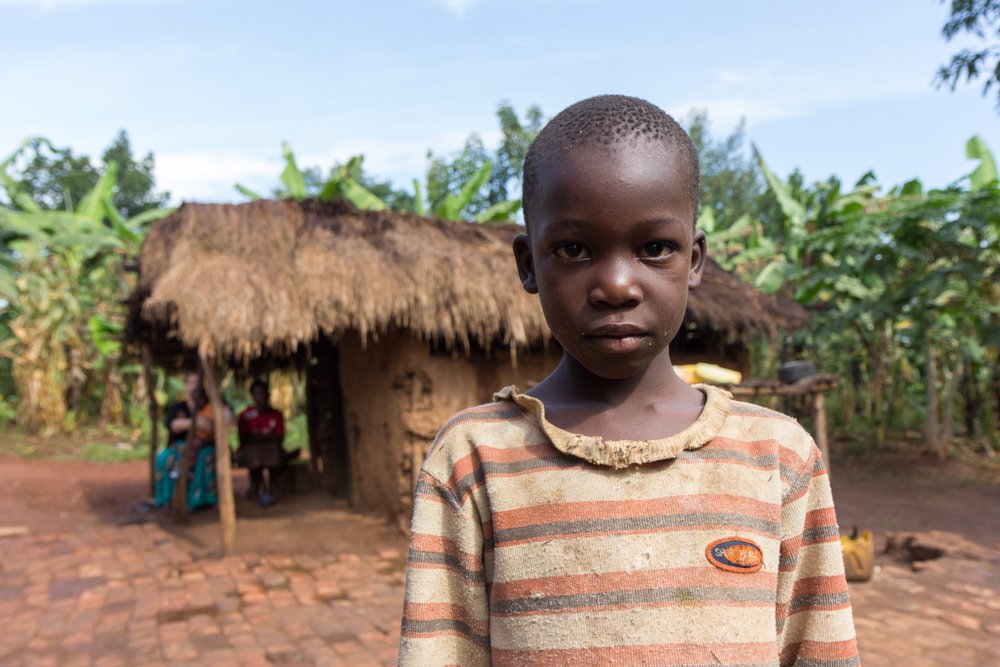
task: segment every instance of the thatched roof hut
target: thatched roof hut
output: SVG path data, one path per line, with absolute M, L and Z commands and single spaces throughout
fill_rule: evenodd
M 286 356 L 323 334 L 335 336 L 356 330 L 363 339 L 397 328 L 450 349 L 509 347 L 525 350 L 547 344 L 549 336 L 537 298 L 522 291 L 511 252 L 511 241 L 520 228 L 512 224 L 469 224 L 386 211 L 359 211 L 346 202 L 293 201 L 287 200 L 230 205 L 187 204 L 150 230 L 140 257 L 140 283 L 133 302 L 133 335 L 168 345 L 173 338 L 186 347 L 239 361 Z M 702 330 L 719 332 L 732 340 L 754 332 L 804 326 L 807 317 L 800 307 L 757 292 L 710 260 L 701 286 L 689 299 L 688 320 Z
M 540 379 L 558 362 L 559 352 L 548 331 L 537 298 L 522 291 L 510 246 L 519 227 L 512 224 L 471 224 L 385 211 L 364 213 L 344 202 L 259 201 L 240 205 L 185 205 L 151 229 L 141 251 L 139 285 L 131 301 L 129 337 L 160 363 L 190 359 L 192 353 L 248 368 L 297 364 L 306 369 L 310 435 L 314 456 L 329 487 L 350 497 L 354 507 L 406 514 L 416 472 L 438 427 L 458 409 L 485 400 L 502 385 Z M 691 294 L 683 346 L 700 359 L 723 361 L 743 348 L 750 333 L 803 325 L 805 312 L 757 292 L 710 261 L 701 287 Z

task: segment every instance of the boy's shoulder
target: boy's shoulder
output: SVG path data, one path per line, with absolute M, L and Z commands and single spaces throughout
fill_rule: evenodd
M 731 403 L 729 415 L 719 435 L 729 439 L 750 442 L 773 441 L 783 450 L 792 455 L 804 464 L 812 458 L 818 450 L 811 435 L 796 419 L 780 412 L 756 404 L 734 400 Z
M 509 395 L 508 388 L 496 393 L 493 401 L 464 409 L 452 416 L 440 429 L 429 449 L 424 464 L 424 470 L 439 480 L 447 479 L 455 468 L 455 463 L 475 454 L 480 447 L 504 449 L 523 445 L 538 428 L 526 413 L 514 401 L 506 400 Z

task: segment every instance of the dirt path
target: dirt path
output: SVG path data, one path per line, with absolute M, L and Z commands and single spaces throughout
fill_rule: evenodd
M 355 514 L 322 494 L 292 497 L 267 510 L 240 500 L 237 554 L 221 560 L 213 556 L 219 537 L 214 511 L 196 512 L 187 526 L 178 526 L 167 513 L 142 513 L 138 508 L 148 489 L 145 463 L 112 464 L 29 460 L 0 456 L 0 524 L 26 526 L 29 536 L 0 539 L 0 665 L 252 664 L 393 665 L 401 596 L 403 539 L 380 519 Z M 880 548 L 888 531 L 945 531 L 982 549 L 986 559 L 944 557 L 920 572 L 882 555 L 877 559 L 879 569 L 873 582 L 850 585 L 864 665 L 960 665 L 974 667 L 1000 663 L 1000 486 L 995 477 L 953 462 L 941 467 L 918 459 L 858 462 L 834 468 L 833 484 L 841 525 L 873 529 Z M 237 474 L 237 493 L 246 487 L 245 476 Z
M 168 511 L 163 510 L 145 511 L 141 504 L 148 494 L 147 465 L 143 462 L 115 463 L 94 463 L 78 461 L 27 460 L 4 455 L 0 461 L 0 524 L 26 526 L 34 534 L 49 534 L 100 526 L 119 526 L 151 522 L 190 543 L 194 549 L 208 553 L 215 551 L 219 543 L 217 515 L 213 508 L 193 512 L 187 525 L 178 525 Z M 292 496 L 267 510 L 241 498 L 248 484 L 246 471 L 234 471 L 238 520 L 237 553 L 368 554 L 384 549 L 405 546 L 399 533 L 377 517 L 360 515 L 348 510 L 345 503 L 320 493 Z

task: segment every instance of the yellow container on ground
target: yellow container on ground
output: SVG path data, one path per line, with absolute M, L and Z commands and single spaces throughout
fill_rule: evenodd
M 689 384 L 703 383 L 716 384 L 739 384 L 743 378 L 740 372 L 713 364 L 704 363 L 674 366 L 675 371 L 679 377 Z

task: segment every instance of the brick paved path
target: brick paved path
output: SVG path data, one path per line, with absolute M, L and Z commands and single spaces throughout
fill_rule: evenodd
M 87 532 L 0 539 L 0 665 L 69 667 L 95 665 L 102 667 L 151 665 L 333 665 L 370 666 L 395 664 L 402 593 L 402 554 L 387 550 L 365 562 L 354 554 L 321 557 L 240 556 L 195 560 L 176 538 L 151 523 L 139 526 L 98 528 Z
M 402 553 L 388 549 L 375 556 L 236 556 L 218 559 L 203 556 L 154 524 L 88 529 L 79 532 L 0 539 L 0 664 L 4 667 L 36 666 L 255 665 L 395 665 L 402 587 Z M 886 562 L 874 582 L 851 587 L 864 665 L 874 667 L 968 666 L 1000 665 L 1000 567 L 998 563 L 947 558 L 916 574 L 902 565 Z
M 863 664 L 867 667 L 991 667 L 1000 664 L 1000 562 L 945 558 L 930 563 L 924 571 L 914 573 L 908 566 L 887 561 L 872 582 L 851 585 L 851 595 Z

